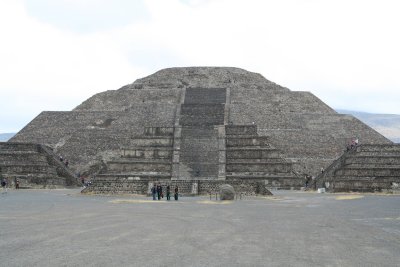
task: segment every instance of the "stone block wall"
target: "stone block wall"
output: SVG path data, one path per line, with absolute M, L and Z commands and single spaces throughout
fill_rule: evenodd
M 396 144 L 385 144 L 383 145 L 362 145 L 354 149 L 344 153 L 341 157 L 325 170 L 325 172 L 317 177 L 317 185 L 320 187 L 325 187 L 330 191 L 336 192 L 345 191 L 378 191 L 394 189 L 400 184 L 400 145 Z
M 96 177 L 93 181 L 93 184 L 82 191 L 82 193 L 107 194 L 135 194 L 150 195 L 150 188 L 155 183 L 159 183 L 163 186 L 164 197 L 166 194 L 166 186 L 170 184 L 171 190 L 171 194 L 173 194 L 175 186 L 178 186 L 180 196 L 203 195 L 214 194 L 219 192 L 219 187 L 224 184 L 229 184 L 233 186 L 237 194 L 245 194 L 252 195 L 261 194 L 259 195 L 267 194 L 269 186 L 268 181 L 258 180 L 248 180 L 244 181 L 239 179 L 226 181 L 210 180 L 176 180 L 172 181 L 168 179 L 147 179 L 137 180 L 128 177 L 110 178 L 105 179 Z
M 100 171 L 100 175 L 101 179 L 107 179 L 112 180 L 114 176 L 119 179 L 123 179 L 131 177 L 135 177 L 135 179 L 148 179 L 149 177 L 158 178 L 170 178 L 172 170 L 173 142 L 174 128 L 172 127 L 144 127 L 142 131 L 142 135 L 137 136 L 133 136 L 119 149 L 119 154 L 115 155 L 105 162 L 105 166 Z
M 229 67 L 187 67 L 183 68 L 169 68 L 161 70 L 149 76 L 137 80 L 132 84 L 124 88 L 125 91 L 127 88 L 146 89 L 144 90 L 153 89 L 163 90 L 173 88 L 195 88 L 199 87 L 204 88 L 224 88 L 228 87 L 249 88 L 265 88 L 266 90 L 281 91 L 289 91 L 288 89 L 265 79 L 262 75 L 246 71 L 242 69 Z
M 74 109 L 74 111 L 125 111 L 138 105 L 149 104 L 151 103 L 156 104 L 170 104 L 175 105 L 179 104 L 180 94 L 182 93 L 182 89 L 172 87 L 167 90 L 151 89 L 143 90 L 133 89 L 135 88 L 130 89 L 130 84 L 120 90 L 110 90 L 95 95 L 85 101 Z
M 50 112 L 46 111 L 41 113 L 10 140 L 10 142 L 25 142 L 43 144 L 53 147 L 60 146 L 74 133 L 88 129 L 99 129 L 108 128 L 115 119 L 119 116 L 119 112 L 107 112 L 103 111 L 99 112 L 95 112 L 91 111 L 87 112 Z
M 7 179 L 9 186 L 14 186 L 17 178 L 20 182 L 20 188 L 52 188 L 70 186 L 76 185 L 76 178 L 56 157 L 52 152 L 51 149 L 39 144 L 21 143 L 14 143 L 8 142 L 6 143 L 0 143 L 0 169 L 1 175 Z
M 292 163 L 283 158 L 280 151 L 272 146 L 269 142 L 270 138 L 257 136 L 257 125 L 226 125 L 226 177 L 227 181 L 254 181 L 258 180 L 263 182 L 266 186 L 282 189 L 301 188 L 302 180 L 294 174 Z
M 277 113 L 301 113 L 305 114 L 309 113 L 328 114 L 335 114 L 336 112 L 312 94 L 308 92 L 276 91 L 270 90 L 266 90 L 266 88 L 262 88 L 242 90 L 241 88 L 231 88 L 231 105 L 237 106 L 258 107 L 264 111 L 272 114 Z

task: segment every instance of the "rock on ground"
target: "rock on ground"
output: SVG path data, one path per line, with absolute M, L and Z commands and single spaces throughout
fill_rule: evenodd
M 235 195 L 235 191 L 233 187 L 232 186 L 228 184 L 225 184 L 220 186 L 220 199 L 223 200 L 234 200 Z

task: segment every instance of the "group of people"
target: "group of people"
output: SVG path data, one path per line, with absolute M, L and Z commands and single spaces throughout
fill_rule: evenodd
M 359 145 L 359 141 L 357 137 L 353 138 L 351 140 L 348 144 L 346 148 L 347 151 L 351 150 L 355 148 Z
M 2 179 L 1 177 L 1 184 L 2 190 L 3 192 L 7 192 L 7 188 L 8 182 L 6 178 L 5 180 L 4 176 Z M 15 189 L 19 189 L 20 187 L 20 182 L 18 178 L 15 178 L 14 182 L 15 188 Z
M 7 191 L 7 180 L 4 178 L 2 178 L 1 181 L 1 185 L 3 193 L 6 193 Z
M 158 183 L 159 184 L 154 183 L 151 189 L 151 191 L 153 199 L 154 200 L 158 199 L 159 200 L 164 197 L 162 184 Z M 168 184 L 166 188 L 166 195 L 167 201 L 169 201 L 171 196 L 171 188 L 169 184 Z M 176 184 L 174 191 L 174 198 L 177 202 L 179 193 L 178 187 Z
M 63 162 L 66 167 L 70 166 L 69 165 L 69 163 L 68 159 L 64 159 L 61 155 L 59 158 L 61 162 Z
M 310 184 L 314 179 L 315 178 L 309 175 L 305 175 L 305 187 L 306 189 L 309 188 Z

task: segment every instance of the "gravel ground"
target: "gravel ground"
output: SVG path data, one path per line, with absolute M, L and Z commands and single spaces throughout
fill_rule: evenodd
M 207 197 L 182 197 L 177 201 L 155 201 L 143 196 L 106 196 L 80 195 L 79 190 L 13 190 L 0 194 L 0 266 L 400 266 L 400 195 L 354 194 L 319 194 L 311 192 L 287 191 L 276 191 L 272 197 L 246 197 L 241 200 L 226 202 L 211 200 Z

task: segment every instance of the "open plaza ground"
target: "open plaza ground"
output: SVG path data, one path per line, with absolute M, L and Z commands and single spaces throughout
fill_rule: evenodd
M 182 197 L 177 201 L 154 201 L 144 196 L 111 196 L 81 195 L 79 190 L 11 190 L 0 195 L 0 266 L 400 266 L 400 195 L 368 194 L 320 194 L 312 192 L 288 191 L 273 191 L 274 196 L 260 197 L 245 196 L 240 200 L 226 202 L 216 201 L 214 196 Z

